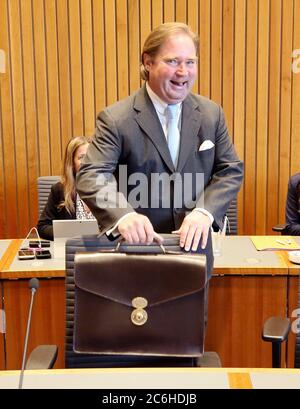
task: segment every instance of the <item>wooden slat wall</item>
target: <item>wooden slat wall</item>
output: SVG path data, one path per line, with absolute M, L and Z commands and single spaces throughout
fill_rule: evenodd
M 162 22 L 175 20 L 186 22 L 200 35 L 200 51 L 199 76 L 194 89 L 224 106 L 229 129 L 239 155 L 245 162 L 245 179 L 239 198 L 239 234 L 270 234 L 272 225 L 283 221 L 287 182 L 290 175 L 300 170 L 299 156 L 300 148 L 300 74 L 292 74 L 292 50 L 300 48 L 300 0 L 0 0 L 0 48 L 4 50 L 7 58 L 6 72 L 0 76 L 0 238 L 22 237 L 37 220 L 37 205 L 36 180 L 39 175 L 59 174 L 64 148 L 68 139 L 74 135 L 93 133 L 96 113 L 106 105 L 125 97 L 140 86 L 139 66 L 141 47 L 150 30 Z

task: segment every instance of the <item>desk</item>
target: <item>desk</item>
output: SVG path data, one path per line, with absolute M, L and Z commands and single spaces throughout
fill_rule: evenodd
M 293 268 L 282 252 L 257 252 L 248 236 L 229 236 L 224 239 L 222 256 L 216 257 L 214 273 L 210 284 L 208 324 L 206 342 L 206 350 L 218 351 L 224 367 L 267 367 L 271 365 L 271 345 L 261 340 L 261 329 L 266 318 L 273 315 L 285 316 L 290 300 L 290 272 Z M 59 355 L 56 368 L 63 368 L 64 362 L 65 303 L 64 280 L 64 259 L 50 265 L 47 261 L 42 265 L 25 266 L 23 262 L 14 259 L 22 240 L 13 240 L 6 251 L 6 262 L 0 274 L 4 295 L 7 324 L 7 369 L 20 369 L 30 294 L 28 290 L 28 277 L 40 277 L 40 288 L 37 293 L 34 308 L 30 340 L 28 350 L 32 350 L 37 344 L 54 343 L 59 346 Z M 289 363 L 292 363 L 293 349 L 289 348 Z M 292 275 L 296 281 L 298 275 Z M 295 273 L 299 272 L 295 267 Z
M 155 389 L 165 390 L 170 389 L 180 390 L 189 389 L 253 389 L 300 389 L 300 369 L 255 369 L 233 368 L 145 368 L 113 369 L 93 369 L 25 371 L 23 388 L 46 389 L 128 389 L 137 390 L 142 389 L 148 391 Z M 0 389 L 15 389 L 18 385 L 20 371 L 0 371 Z

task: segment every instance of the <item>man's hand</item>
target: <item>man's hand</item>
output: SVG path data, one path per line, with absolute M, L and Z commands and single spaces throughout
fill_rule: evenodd
M 211 226 L 211 221 L 209 217 L 200 211 L 194 210 L 185 217 L 179 230 L 171 232 L 180 235 L 180 246 L 187 251 L 189 251 L 192 245 L 192 251 L 196 251 L 201 239 L 201 246 L 203 250 L 206 246 L 208 237 L 209 230 Z
M 119 223 L 118 227 L 118 231 L 127 242 L 131 244 L 136 244 L 140 243 L 151 244 L 154 239 L 160 244 L 163 242 L 163 238 L 158 234 L 154 230 L 152 225 L 150 221 L 146 216 L 136 213 L 132 213 L 127 216 Z

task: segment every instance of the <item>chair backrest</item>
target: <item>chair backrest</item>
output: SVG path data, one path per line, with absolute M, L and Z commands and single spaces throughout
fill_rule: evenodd
M 40 176 L 42 177 L 38 177 L 37 181 L 38 201 L 38 210 L 39 216 L 40 216 L 47 202 L 49 194 L 51 190 L 52 185 L 56 183 L 60 180 L 60 176 Z
M 226 234 L 231 235 L 237 235 L 238 231 L 238 215 L 237 202 L 237 198 L 236 198 L 232 200 L 226 214 L 228 218 L 229 224 L 228 222 Z
M 75 287 L 74 280 L 74 263 L 75 253 L 80 252 L 92 252 L 99 251 L 99 248 L 104 249 L 116 248 L 116 242 L 109 241 L 106 236 L 102 237 L 92 236 L 85 236 L 81 238 L 75 238 L 69 239 L 66 243 L 66 322 L 65 357 L 65 368 L 96 367 L 108 367 L 167 366 L 195 366 L 196 364 L 193 358 L 186 357 L 182 358 L 166 357 L 139 356 L 127 355 L 100 355 L 78 354 L 73 351 L 74 312 Z M 167 250 L 179 251 L 179 245 L 170 244 L 165 238 L 164 245 Z M 174 242 L 174 235 L 172 238 Z

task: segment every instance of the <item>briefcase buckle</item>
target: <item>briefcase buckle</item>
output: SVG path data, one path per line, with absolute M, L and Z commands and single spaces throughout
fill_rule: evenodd
M 145 309 L 143 309 L 147 307 L 148 303 L 147 299 L 143 297 L 135 297 L 132 301 L 132 305 L 135 309 L 132 311 L 131 316 L 131 320 L 134 325 L 138 325 L 139 326 L 143 325 L 147 322 L 148 316 L 148 315 Z

